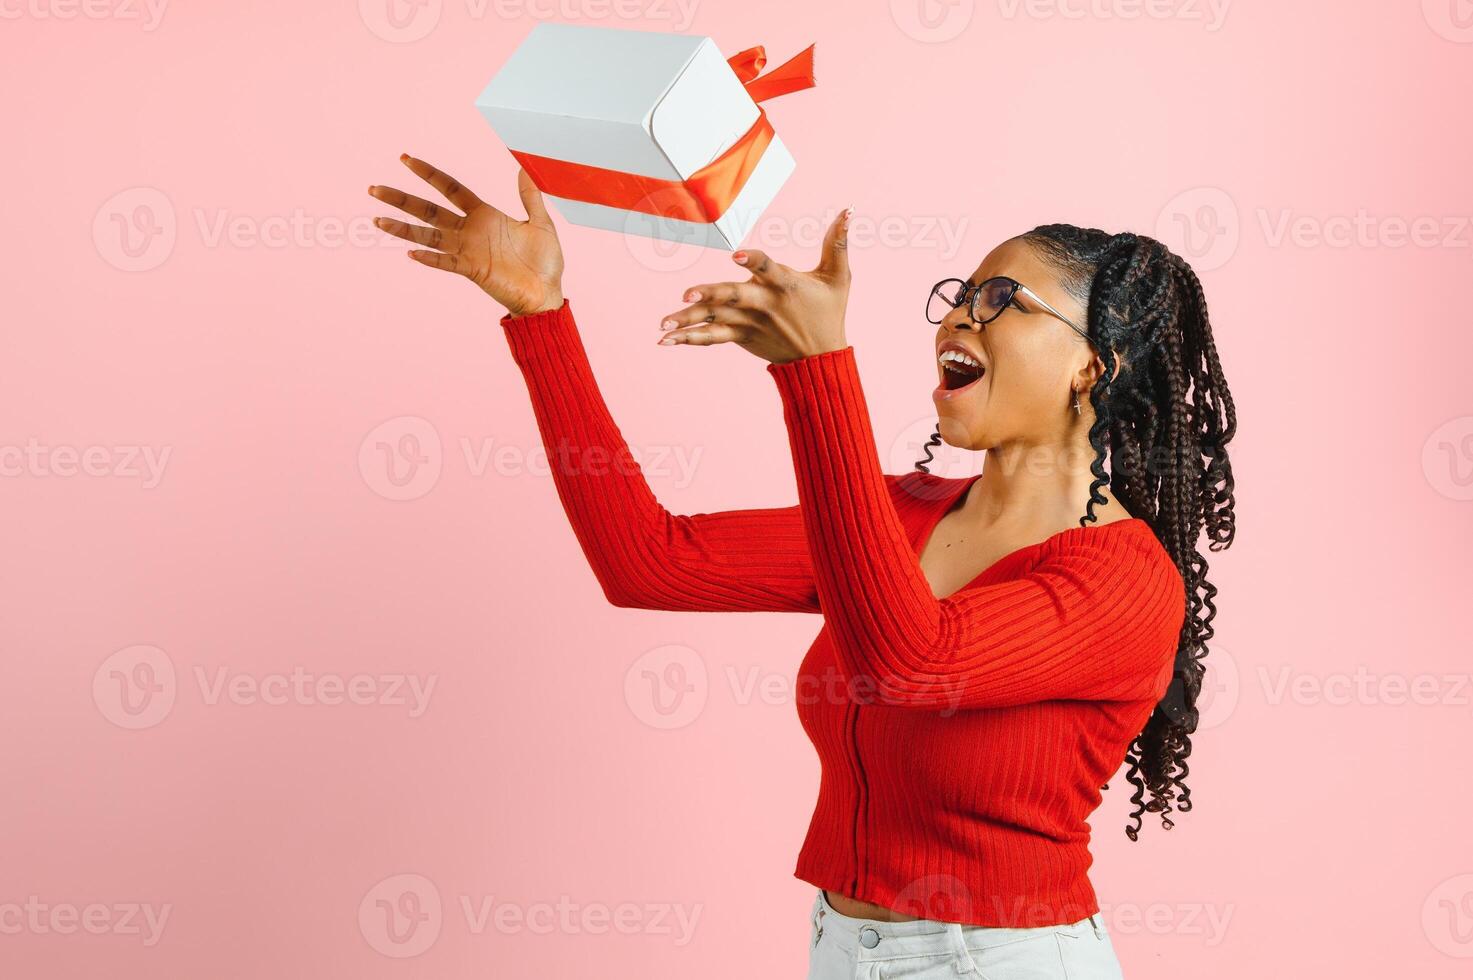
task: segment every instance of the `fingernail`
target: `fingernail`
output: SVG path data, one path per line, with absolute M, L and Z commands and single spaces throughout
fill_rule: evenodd
M 673 329 L 677 324 L 675 320 L 671 319 L 664 319 L 661 324 L 661 329 L 666 330 Z
M 658 342 L 659 345 L 673 345 L 678 342 L 676 337 L 671 335 L 667 335 L 660 338 Z
M 747 254 L 743 251 L 740 251 L 733 253 L 733 259 L 739 264 L 745 264 L 747 260 Z
M 701 298 L 701 293 L 697 290 L 689 290 L 684 297 L 684 301 L 689 302 L 695 302 Z

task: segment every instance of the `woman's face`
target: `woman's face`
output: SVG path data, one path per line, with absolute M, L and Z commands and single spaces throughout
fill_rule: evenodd
M 936 347 L 939 385 L 933 394 L 942 438 L 948 444 L 964 449 L 985 450 L 1008 444 L 1045 445 L 1061 441 L 1076 420 L 1072 391 L 1079 388 L 1081 404 L 1085 406 L 1095 357 L 1088 343 L 1065 322 L 1045 312 L 1020 291 L 1012 305 L 990 322 L 978 327 L 971 319 L 968 302 L 951 311 L 937 328 Z M 1055 269 L 1023 240 L 1014 239 L 997 246 L 967 280 L 972 285 L 996 276 L 1008 276 L 1028 287 L 1060 313 L 1083 326 L 1087 311 L 1058 283 Z M 950 349 L 968 356 L 976 365 L 940 360 Z

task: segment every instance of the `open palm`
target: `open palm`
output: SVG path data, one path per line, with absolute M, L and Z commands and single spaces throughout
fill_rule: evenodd
M 367 189 L 371 196 L 425 222 L 422 226 L 390 218 L 375 218 L 375 225 L 383 231 L 426 248 L 410 250 L 410 257 L 424 265 L 462 275 L 472 281 L 517 316 L 562 306 L 561 278 L 564 260 L 555 230 L 540 193 L 524 170 L 518 173 L 518 192 L 529 217 L 521 221 L 486 203 L 458 181 L 424 161 L 403 154 L 401 161 L 414 173 L 432 186 L 463 214 L 391 187 L 375 185 Z

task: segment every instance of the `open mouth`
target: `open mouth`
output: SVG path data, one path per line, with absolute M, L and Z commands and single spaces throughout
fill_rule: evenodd
M 982 363 L 964 352 L 954 348 L 946 348 L 940 355 L 938 360 L 942 368 L 942 384 L 945 390 L 957 390 L 973 384 L 985 375 L 986 369 Z

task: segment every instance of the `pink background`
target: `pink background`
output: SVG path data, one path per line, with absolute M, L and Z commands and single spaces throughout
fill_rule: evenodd
M 820 87 L 769 104 L 800 167 L 748 243 L 805 266 L 829 216 L 856 206 L 850 327 L 888 467 L 906 469 L 931 422 L 932 334 L 919 312 L 933 281 L 971 270 L 994 242 L 1057 219 L 1160 235 L 1201 270 L 1238 409 L 1239 544 L 1212 561 L 1222 609 L 1191 774 L 1196 810 L 1127 842 L 1128 787 L 1118 776 L 1095 818 L 1095 884 L 1128 977 L 1465 976 L 1473 962 L 1473 774 L 1466 622 L 1473 467 L 1470 315 L 1473 14 L 1465 0 L 1397 4 L 1179 0 L 880 0 L 824 7 L 766 0 L 448 0 L 164 5 L 28 0 L 2 8 L 6 320 L 0 352 L 0 773 L 0 976 L 34 978 L 802 976 L 812 890 L 790 876 L 818 780 L 787 686 L 818 621 L 805 617 L 660 614 L 607 608 L 561 514 L 494 304 L 467 283 L 416 266 L 371 227 L 370 182 L 412 187 L 400 151 L 435 161 L 490 199 L 515 205 L 512 160 L 471 106 L 476 93 L 537 18 L 712 35 L 727 52 L 762 42 L 777 61 L 817 41 Z M 606 395 L 664 502 L 684 512 L 796 500 L 777 396 L 759 363 L 737 350 L 659 349 L 657 323 L 687 284 L 732 276 L 724 253 L 673 249 L 563 225 L 568 285 Z M 668 662 L 685 671 L 682 692 L 648 685 Z M 382 899 L 420 917 L 386 931 Z M 434 685 L 416 706 L 408 681 Z

